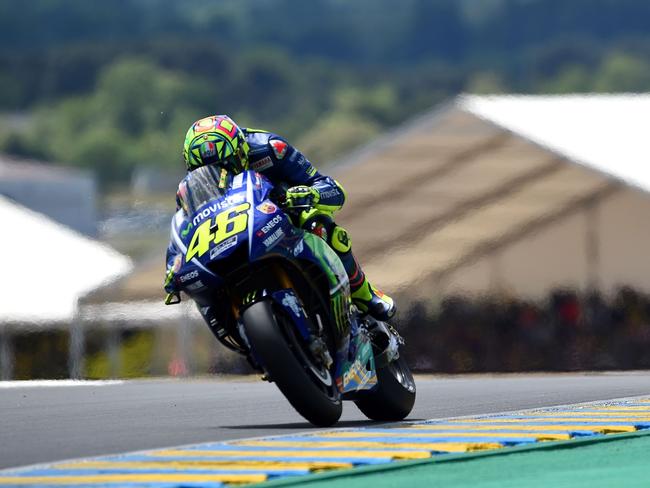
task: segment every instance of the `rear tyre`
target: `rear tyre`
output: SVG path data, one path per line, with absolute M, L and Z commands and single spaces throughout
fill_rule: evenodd
M 243 319 L 246 336 L 256 357 L 290 403 L 303 417 L 316 426 L 330 426 L 337 422 L 343 412 L 339 393 L 332 376 L 325 366 L 315 360 L 299 332 L 281 308 L 268 301 L 262 301 L 252 305 L 243 312 Z
M 411 372 L 404 358 L 400 357 L 377 371 L 378 379 L 378 386 L 355 401 L 356 405 L 369 419 L 379 421 L 398 421 L 404 419 L 412 410 L 416 396 L 416 386 Z

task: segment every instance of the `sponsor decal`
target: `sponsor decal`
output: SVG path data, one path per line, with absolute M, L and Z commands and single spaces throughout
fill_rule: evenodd
M 261 237 L 263 235 L 265 235 L 273 229 L 276 225 L 280 223 L 283 219 L 282 215 L 276 215 L 276 216 L 258 230 L 257 235 Z
M 328 235 L 327 231 L 325 227 L 322 223 L 316 223 L 316 226 L 310 231 L 314 234 L 326 241 L 328 241 Z
M 242 187 L 243 185 L 243 178 L 244 174 L 242 173 L 238 173 L 233 179 L 232 188 L 234 189 L 238 189 Z
M 178 272 L 180 270 L 182 263 L 182 255 L 178 253 L 175 257 L 171 268 L 174 274 Z
M 307 160 L 303 154 L 296 150 L 292 154 L 289 158 L 289 160 L 294 161 L 300 166 L 303 166 L 307 164 Z
M 245 195 L 243 193 L 239 193 L 228 197 L 221 201 L 213 203 L 194 216 L 192 223 L 194 225 L 196 225 L 206 218 L 211 216 L 215 212 L 218 210 L 222 210 L 235 204 L 240 203 L 245 200 Z
M 370 378 L 371 372 L 367 370 L 362 365 L 358 357 L 347 371 L 343 374 L 343 383 L 344 389 L 352 380 L 356 380 L 357 385 L 361 386 L 365 384 Z
M 205 287 L 201 280 L 197 280 L 196 282 L 188 284 L 185 288 L 190 291 L 195 291 L 197 290 Z
M 287 293 L 281 302 L 283 306 L 290 308 L 293 313 L 298 317 L 301 317 L 301 308 L 297 301 L 296 297 L 293 294 Z
M 223 241 L 216 246 L 211 249 L 209 257 L 212 259 L 221 254 L 228 249 L 232 248 L 236 245 L 239 237 L 235 235 Z
M 259 211 L 265 214 L 269 215 L 274 213 L 277 212 L 278 208 L 276 205 L 268 201 L 265 201 L 256 207 Z
M 180 276 L 179 280 L 181 283 L 185 283 L 185 282 L 193 279 L 198 277 L 199 273 L 198 270 L 194 270 L 184 275 Z
M 308 176 L 313 177 L 317 172 L 316 168 L 312 166 L 306 171 Z
M 278 228 L 275 232 L 265 239 L 263 240 L 263 244 L 269 249 L 275 245 L 284 235 L 284 232 L 282 228 Z
M 288 144 L 286 142 L 279 140 L 275 139 L 270 141 L 270 145 L 272 146 L 274 152 L 277 159 L 283 159 L 286 154 L 288 148 Z
M 207 158 L 215 156 L 217 153 L 217 147 L 215 143 L 210 141 L 205 141 L 202 145 L 200 150 L 202 157 Z
M 347 247 L 350 245 L 350 241 L 347 232 L 343 229 L 339 227 L 336 228 L 335 236 L 338 241 L 342 246 Z
M 255 171 L 258 172 L 265 170 L 273 166 L 273 162 L 270 156 L 267 156 L 262 159 L 250 163 L 250 168 Z
M 303 252 L 304 248 L 304 243 L 303 239 L 300 239 L 298 243 L 296 245 L 293 252 L 294 257 L 296 257 L 300 255 Z
M 321 200 L 324 199 L 340 196 L 340 192 L 338 189 L 334 188 L 320 193 L 320 196 Z
M 185 239 L 193 227 L 192 223 L 188 223 L 188 224 L 181 232 L 181 237 Z

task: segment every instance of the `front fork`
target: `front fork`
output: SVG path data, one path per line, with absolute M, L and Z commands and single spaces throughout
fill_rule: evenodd
M 283 288 L 277 291 L 255 290 L 242 298 L 232 297 L 231 302 L 233 314 L 238 321 L 240 334 L 248 344 L 239 316 L 241 306 L 248 306 L 256 301 L 267 297 L 274 301 L 277 305 L 283 308 L 294 324 L 307 344 L 314 357 L 320 359 L 329 370 L 334 362 L 325 341 L 322 337 L 323 325 L 321 317 L 317 314 L 310 321 L 300 299 L 295 292 L 295 286 L 286 271 L 276 262 L 273 266 L 273 273 L 277 282 Z

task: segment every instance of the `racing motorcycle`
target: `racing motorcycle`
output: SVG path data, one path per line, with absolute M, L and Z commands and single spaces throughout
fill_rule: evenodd
M 369 419 L 384 421 L 401 420 L 409 414 L 415 401 L 416 389 L 413 377 L 399 350 L 404 341 L 390 325 L 361 314 L 351 302 L 348 277 L 339 258 L 320 235 L 294 226 L 299 209 L 283 207 L 279 195 L 284 193 L 263 176 L 253 171 L 236 174 L 208 165 L 189 172 L 178 188 L 182 207 L 172 219 L 171 238 L 177 253 L 168 274 L 168 283 L 173 281 L 176 291 L 167 295 L 166 304 L 180 303 L 180 290 L 193 299 L 212 332 L 223 345 L 245 356 L 251 365 L 267 380 L 275 383 L 290 403 L 305 419 L 317 426 L 328 426 L 337 422 L 342 412 L 342 400 L 352 400 Z

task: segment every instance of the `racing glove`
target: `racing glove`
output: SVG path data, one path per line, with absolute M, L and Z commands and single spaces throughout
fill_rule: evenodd
M 289 188 L 286 192 L 285 206 L 289 208 L 294 207 L 312 207 L 318 204 L 320 200 L 320 195 L 317 189 L 310 186 L 301 185 Z

